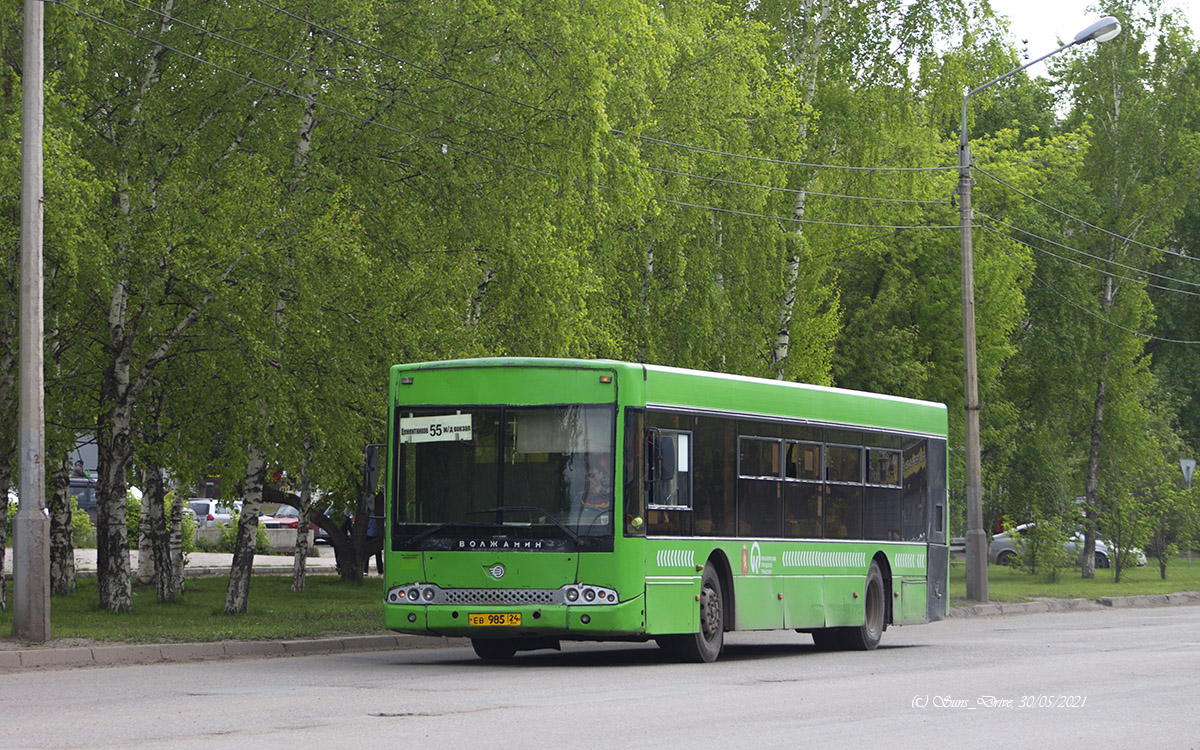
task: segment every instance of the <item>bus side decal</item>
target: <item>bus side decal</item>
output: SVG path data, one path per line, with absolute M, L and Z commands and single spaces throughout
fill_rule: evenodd
M 897 568 L 903 568 L 912 570 L 925 571 L 926 567 L 926 557 L 924 554 L 910 553 L 899 553 L 894 556 L 893 564 Z
M 867 556 L 865 552 L 840 552 L 805 550 L 796 551 L 783 551 L 782 562 L 784 567 L 801 567 L 844 568 L 848 567 L 867 568 Z
M 657 564 L 659 568 L 680 567 L 692 568 L 695 564 L 695 554 L 693 550 L 679 549 L 669 549 L 657 551 Z

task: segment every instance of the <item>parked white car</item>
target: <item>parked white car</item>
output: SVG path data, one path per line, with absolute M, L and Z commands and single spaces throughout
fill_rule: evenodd
M 198 528 L 209 528 L 228 524 L 233 513 L 240 513 L 242 508 L 242 501 L 234 501 L 231 506 L 217 499 L 199 498 L 191 498 L 187 504 L 195 514 Z
M 1015 560 L 1024 538 L 1036 524 L 1020 524 L 1010 531 L 994 535 L 989 549 L 989 562 L 998 565 L 1009 565 Z M 1111 567 L 1112 555 L 1108 545 L 1098 537 L 1095 541 L 1095 568 L 1105 569 Z M 1084 544 L 1081 536 L 1074 535 L 1063 544 L 1066 551 L 1076 556 L 1078 564 L 1082 564 L 1081 559 Z M 1146 558 L 1142 549 L 1133 550 L 1137 566 L 1146 565 Z

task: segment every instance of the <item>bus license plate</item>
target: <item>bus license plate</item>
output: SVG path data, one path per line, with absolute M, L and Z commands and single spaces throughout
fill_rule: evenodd
M 468 623 L 472 626 L 517 626 L 521 625 L 521 613 L 489 613 L 487 614 L 468 614 Z

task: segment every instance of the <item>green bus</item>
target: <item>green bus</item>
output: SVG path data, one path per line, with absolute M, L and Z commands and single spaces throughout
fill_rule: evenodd
M 946 533 L 947 414 L 942 404 L 801 384 L 606 360 L 492 358 L 399 365 L 391 369 L 388 455 L 385 619 L 388 629 L 406 633 L 469 637 L 482 659 L 509 659 L 519 650 L 558 647 L 561 640 L 653 641 L 684 661 L 712 662 L 721 653 L 725 631 L 789 629 L 810 634 L 819 649 L 874 649 L 887 626 L 935 621 L 946 616 L 949 554 Z

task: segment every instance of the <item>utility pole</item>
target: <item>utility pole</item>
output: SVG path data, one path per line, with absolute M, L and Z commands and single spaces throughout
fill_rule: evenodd
M 1120 34 L 1121 27 L 1117 18 L 1108 16 L 1080 31 L 1072 41 L 1042 56 L 968 91 L 963 97 L 959 150 L 959 182 L 964 366 L 965 433 L 965 475 L 968 530 L 966 541 L 966 593 L 969 600 L 988 602 L 988 538 L 983 524 L 980 431 L 973 272 L 973 220 L 971 198 L 971 161 L 967 127 L 967 108 L 971 96 L 1020 72 L 1033 65 L 1075 45 L 1094 40 L 1101 44 Z
M 979 602 L 988 602 L 987 557 L 988 546 L 983 525 L 979 402 L 976 345 L 975 300 L 973 278 L 973 250 L 971 190 L 972 186 L 970 148 L 967 138 L 966 119 L 967 94 L 964 98 L 963 117 L 959 149 L 959 179 L 962 315 L 963 319 L 966 489 L 968 532 L 966 541 L 967 585 L 967 598 Z
M 43 0 L 25 0 L 22 88 L 22 177 L 20 219 L 21 231 L 19 339 L 19 507 L 14 523 L 14 634 L 31 641 L 44 642 L 50 637 L 50 598 L 49 519 L 45 504 L 43 337 L 43 280 L 42 257 L 43 233 Z

